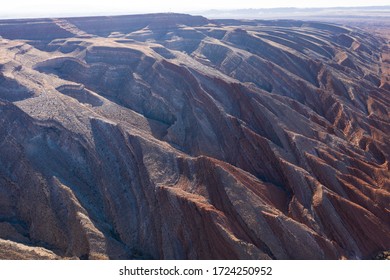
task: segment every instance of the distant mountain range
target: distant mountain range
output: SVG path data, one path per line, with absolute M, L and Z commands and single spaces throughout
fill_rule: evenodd
M 282 8 L 260 9 L 249 9 L 227 10 L 215 10 L 196 11 L 200 14 L 209 18 L 252 19 L 272 19 L 279 18 L 292 19 L 334 17 L 352 18 L 361 17 L 381 17 L 390 19 L 390 6 L 372 6 L 370 7 L 345 7 L 323 8 Z
M 390 5 L 386 6 L 352 7 L 336 7 L 314 8 L 296 8 L 292 7 L 276 8 L 250 9 L 210 9 L 187 11 L 187 13 L 194 15 L 201 15 L 213 19 L 282 19 L 309 19 L 332 18 L 336 17 L 344 19 L 349 18 L 370 18 L 377 19 L 378 17 L 382 19 L 390 19 Z M 0 19 L 27 18 L 65 17 L 98 16 L 132 15 L 140 13 L 133 10 L 101 10 L 91 9 L 90 11 L 80 10 L 49 12 L 43 12 L 19 11 L 15 14 L 11 14 L 4 10 L 0 10 Z

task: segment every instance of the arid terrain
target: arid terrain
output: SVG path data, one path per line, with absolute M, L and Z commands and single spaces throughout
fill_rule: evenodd
M 390 38 L 367 29 L 310 21 L 288 20 L 209 20 L 203 17 L 180 14 L 154 14 L 126 16 L 52 19 L 0 20 L 0 259 L 369 259 L 390 248 Z

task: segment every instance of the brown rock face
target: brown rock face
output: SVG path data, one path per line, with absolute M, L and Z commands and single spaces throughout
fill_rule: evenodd
M 115 259 L 155 258 L 160 259 L 352 259 L 370 258 L 390 249 L 390 97 L 386 40 L 356 29 L 322 23 L 294 21 L 210 21 L 205 18 L 171 14 L 137 16 L 7 21 L 0 21 L 0 187 L 0 259 L 60 259 L 64 258 Z

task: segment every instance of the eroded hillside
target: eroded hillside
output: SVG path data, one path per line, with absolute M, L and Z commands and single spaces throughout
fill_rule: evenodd
M 368 258 L 390 248 L 390 119 L 389 48 L 385 39 L 358 29 L 323 23 L 296 21 L 246 21 L 228 20 L 210 21 L 205 18 L 173 14 L 136 16 L 0 21 L 0 195 L 0 258 L 32 259 L 41 258 L 121 259 L 126 258 L 185 259 L 350 259 Z

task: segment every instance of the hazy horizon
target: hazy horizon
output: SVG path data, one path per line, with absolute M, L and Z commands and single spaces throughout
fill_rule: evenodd
M 134 3 L 124 0 L 116 0 L 113 6 L 113 1 L 103 0 L 97 1 L 89 0 L 85 0 L 81 2 L 79 0 L 57 1 L 39 0 L 35 1 L 21 0 L 13 0 L 11 3 L 3 4 L 0 13 L 0 18 L 6 19 L 13 18 L 30 18 L 51 17 L 74 16 L 108 15 L 131 14 L 165 12 L 199 13 L 203 11 L 216 10 L 257 9 L 290 8 L 314 8 L 357 7 L 390 6 L 388 0 L 367 1 L 333 0 L 312 2 L 306 0 L 293 2 L 284 0 L 278 0 L 267 3 L 262 2 L 258 3 L 249 0 L 233 1 L 214 1 L 200 0 L 190 3 L 174 0 L 163 1 L 152 0 Z

